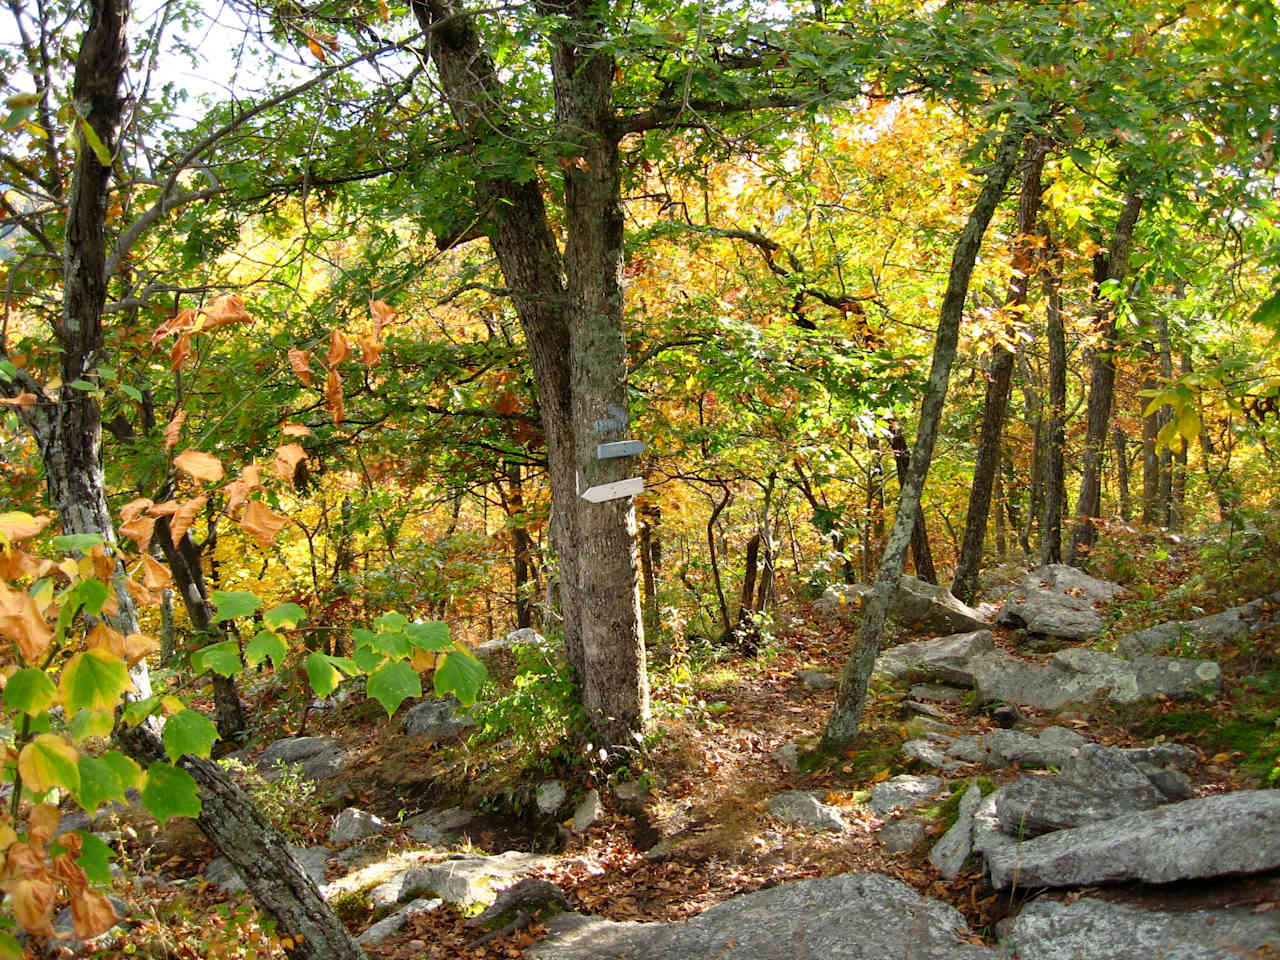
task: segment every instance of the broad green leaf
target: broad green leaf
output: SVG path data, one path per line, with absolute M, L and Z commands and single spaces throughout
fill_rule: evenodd
M 23 960 L 25 955 L 23 946 L 15 937 L 5 931 L 0 931 L 0 960 Z
M 255 667 L 269 657 L 277 670 L 281 668 L 287 655 L 287 647 L 281 638 L 273 631 L 264 629 L 258 632 L 247 645 L 244 652 L 244 660 L 248 666 Z
M 109 845 L 93 833 L 76 829 L 75 833 L 82 839 L 81 853 L 75 862 L 84 870 L 87 878 L 93 885 L 106 886 L 111 882 L 110 861 L 117 856 Z
M 1252 323 L 1280 329 L 1280 290 L 1279 289 L 1260 305 L 1251 318 Z
M 137 788 L 141 782 L 143 773 L 142 768 L 129 757 L 117 750 L 108 750 L 100 759 L 111 767 L 126 790 Z
M 154 695 L 143 699 L 129 702 L 124 706 L 123 719 L 126 725 L 133 726 L 150 716 L 160 708 L 162 700 L 161 695 Z
M 455 648 L 449 651 L 443 663 L 434 671 L 434 687 L 438 696 L 454 694 L 463 705 L 473 704 L 483 684 L 487 674 L 484 664 L 470 654 Z
M 59 683 L 59 691 L 63 706 L 67 713 L 73 714 L 80 709 L 95 711 L 114 709 L 123 695 L 131 686 L 127 668 L 123 660 L 100 647 L 73 655 L 64 668 Z
M 162 741 L 171 760 L 176 762 L 183 754 L 191 754 L 202 757 L 208 757 L 211 749 L 218 738 L 218 733 L 214 724 L 198 712 L 190 709 L 184 709 L 167 720 L 162 733 Z
M 381 631 L 371 635 L 368 639 L 363 641 L 363 645 L 392 659 L 402 659 L 408 656 L 412 648 L 408 636 L 402 631 Z
M 78 743 L 90 737 L 108 737 L 114 728 L 114 710 L 95 711 L 80 709 L 73 718 L 69 726 L 73 741 Z
M 174 816 L 197 817 L 201 808 L 197 785 L 192 777 L 183 770 L 165 763 L 157 762 L 150 765 L 146 773 L 145 784 L 141 791 L 142 802 L 162 826 Z
M 75 799 L 91 818 L 102 803 L 112 800 L 124 801 L 126 788 L 112 764 L 102 759 L 94 757 L 81 753 L 78 764 L 80 787 Z
M 220 622 L 249 616 L 256 612 L 261 605 L 261 601 L 255 594 L 245 591 L 215 591 L 211 594 L 210 599 L 215 608 L 215 620 Z
M 25 786 L 35 794 L 43 794 L 55 786 L 64 788 L 74 794 L 78 793 L 80 785 L 78 764 L 79 754 L 66 740 L 53 734 L 45 733 L 37 736 L 23 747 L 18 759 L 18 768 Z
M 378 629 L 383 630 L 396 631 L 404 629 L 410 623 L 404 615 L 397 612 L 390 612 L 375 619 L 374 624 Z
M 86 118 L 80 117 L 80 125 L 84 139 L 102 166 L 109 168 L 112 164 L 112 155 Z
M 412 644 L 419 649 L 430 651 L 441 651 L 449 649 L 451 645 L 450 633 L 447 624 L 439 621 L 434 621 L 423 623 L 410 623 L 405 630 Z
M 109 587 L 101 581 L 96 579 L 89 579 L 79 583 L 69 592 L 64 608 L 64 612 L 70 609 L 72 616 L 77 609 L 81 608 L 88 613 L 95 616 L 101 613 L 102 608 L 109 596 Z
M 318 696 L 326 697 L 336 689 L 341 681 L 341 676 L 330 661 L 329 657 L 317 651 L 310 654 L 305 663 L 305 669 L 312 688 Z
M 285 603 L 265 613 L 263 619 L 267 626 L 274 628 L 294 629 L 307 617 L 306 611 L 299 605 L 292 603 Z
M 52 538 L 52 544 L 55 549 L 67 552 L 85 552 L 103 543 L 104 539 L 101 535 L 92 533 L 60 535 Z
M 402 661 L 387 662 L 368 677 L 366 688 L 367 695 L 382 704 L 389 718 L 406 698 L 422 696 L 421 679 L 409 664 Z
M 136 388 L 126 384 L 121 384 L 120 389 L 128 396 L 137 402 L 143 402 L 143 394 Z
M 223 677 L 229 677 L 243 671 L 237 643 L 233 640 L 229 640 L 210 645 L 193 652 L 190 657 L 191 669 L 197 673 L 209 670 Z
M 360 646 L 354 651 L 353 660 L 361 673 L 371 673 L 379 667 L 386 659 L 383 655 L 371 647 L 367 646 Z
M 3 702 L 9 708 L 21 711 L 29 715 L 34 715 L 49 709 L 57 700 L 57 691 L 55 685 L 44 671 L 28 667 L 20 670 L 10 677 L 3 690 Z

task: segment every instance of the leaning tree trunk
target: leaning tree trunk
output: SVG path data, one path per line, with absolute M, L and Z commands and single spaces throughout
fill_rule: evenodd
M 865 705 L 867 689 L 892 601 L 900 582 L 913 529 L 919 515 L 921 491 L 929 469 L 958 340 L 960 323 L 973 269 L 984 234 L 1015 165 L 1026 128 L 1024 121 L 1013 119 L 1006 128 L 978 198 L 954 250 L 951 270 L 938 324 L 931 371 L 921 409 L 915 446 L 892 530 L 889 535 L 872 594 L 866 604 L 855 650 L 843 669 L 833 710 L 819 745 L 825 751 L 843 751 L 854 742 Z
M 234 866 L 260 907 L 276 921 L 276 935 L 292 939 L 295 945 L 288 955 L 297 960 L 365 960 L 365 955 L 289 849 L 287 839 L 267 823 L 251 800 L 215 762 L 184 754 L 176 764 L 193 777 L 199 787 L 201 810 L 195 821 L 217 849 Z M 158 736 L 144 726 L 118 730 L 115 738 L 132 758 L 143 765 L 168 760 Z
M 618 141 L 612 129 L 615 61 L 601 43 L 602 28 L 585 4 L 563 7 L 564 21 L 553 41 L 552 66 L 557 122 L 563 142 L 577 144 L 579 161 L 565 168 L 565 250 L 562 258 L 537 178 L 519 180 L 478 167 L 475 185 L 479 212 L 489 219 L 489 235 L 528 342 L 543 422 L 552 494 L 552 540 L 559 559 L 566 652 L 596 730 L 609 745 L 628 745 L 648 718 L 648 694 L 636 564 L 634 511 L 630 498 L 591 503 L 579 495 L 590 487 L 628 477 L 634 465 L 630 458 L 597 460 L 596 444 L 625 437 L 629 424 L 622 287 L 623 221 Z M 499 137 L 508 151 L 512 141 L 502 137 L 503 88 L 492 58 L 483 47 L 471 15 L 453 0 L 412 0 L 412 10 L 425 33 L 443 95 L 460 129 L 475 147 Z
M 1107 281 L 1122 282 L 1128 273 L 1133 234 L 1142 208 L 1143 198 L 1137 192 L 1130 192 L 1117 219 L 1108 252 L 1095 258 L 1095 314 L 1094 329 L 1100 344 L 1094 348 L 1091 364 L 1091 380 L 1087 406 L 1088 414 L 1080 491 L 1077 501 L 1069 563 L 1081 566 L 1097 538 L 1095 520 L 1100 515 L 1102 459 L 1111 417 L 1116 370 L 1115 357 L 1117 346 L 1117 312 L 1102 294 L 1101 285 Z
M 987 382 L 983 416 L 963 539 L 951 591 L 963 603 L 972 603 L 976 594 L 993 488 L 1001 456 L 1001 436 L 1006 415 L 1015 358 L 1014 351 L 998 341 L 992 348 L 991 370 Z M 1021 312 L 1026 304 L 1030 277 L 1037 249 L 1032 236 L 1039 213 L 1043 191 L 1042 174 L 1049 144 L 1045 138 L 1037 137 L 1029 143 L 1026 152 L 1017 220 L 1013 274 L 1004 309 Z M 1005 332 L 1012 341 L 1014 330 L 1011 324 Z

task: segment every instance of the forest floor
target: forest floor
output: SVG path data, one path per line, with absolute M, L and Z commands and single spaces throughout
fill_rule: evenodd
M 835 691 L 810 689 L 796 674 L 805 669 L 837 677 L 855 642 L 853 623 L 802 613 L 774 637 L 761 657 L 728 656 L 683 674 L 684 683 L 656 670 L 654 698 L 660 734 L 628 775 L 651 785 L 643 804 L 617 802 L 601 774 L 563 763 L 556 769 L 503 769 L 512 759 L 458 742 L 422 746 L 402 736 L 399 717 L 388 720 L 377 705 L 354 695 L 340 710 L 308 717 L 305 733 L 342 739 L 356 758 L 337 789 L 317 799 L 303 815 L 300 843 L 324 843 L 333 814 L 351 804 L 392 819 L 471 796 L 469 805 L 482 812 L 464 831 L 463 846 L 482 852 L 555 849 L 555 865 L 539 873 L 565 890 L 576 910 L 614 920 L 667 921 L 690 917 L 727 898 L 795 879 L 865 871 L 881 872 L 960 909 L 972 928 L 993 944 L 998 922 L 1025 902 L 1027 891 L 996 894 L 984 879 L 978 857 L 956 879 L 945 882 L 927 859 L 928 849 L 947 826 L 946 807 L 936 808 L 926 841 L 906 853 L 885 854 L 875 834 L 882 824 L 863 803 L 873 782 L 921 768 L 898 751 L 913 734 L 904 686 L 877 686 L 863 722 L 862 748 L 808 770 L 790 771 L 772 755 L 784 743 L 815 743 L 830 711 Z M 1137 746 L 1168 739 L 1195 746 L 1202 760 L 1189 772 L 1198 796 L 1263 785 L 1280 749 L 1280 630 L 1260 644 L 1225 652 L 1223 692 L 1212 701 L 1159 701 L 1123 708 L 1089 705 L 1048 714 L 1027 710 L 1018 727 L 1031 731 L 1058 723 L 1106 745 Z M 219 938 L 220 923 L 230 931 L 251 907 L 198 878 L 213 852 L 187 820 L 183 826 L 134 839 L 135 869 L 146 875 L 188 880 L 188 886 L 149 881 L 133 887 L 148 918 L 102 956 L 248 956 L 243 938 Z M 480 933 L 465 926 L 466 916 L 447 908 L 415 916 L 402 931 L 368 952 L 390 960 L 430 957 L 514 958 L 542 935 L 538 924 L 474 947 Z M 1280 878 L 1264 877 L 1088 891 L 1092 894 L 1172 909 L 1251 903 L 1271 910 L 1280 898 Z M 538 781 L 562 778 L 572 795 L 600 786 L 607 813 L 584 833 L 573 834 L 532 810 L 529 798 Z M 778 822 L 764 810 L 769 797 L 795 789 L 821 792 L 853 828 L 848 833 L 820 833 Z M 266 689 L 252 714 L 266 719 L 272 737 L 297 733 L 297 714 L 277 689 Z M 988 713 L 965 703 L 940 704 L 946 721 L 965 733 L 981 733 L 993 727 Z M 957 786 L 980 774 L 1002 783 L 1019 775 L 1016 766 L 993 770 L 975 765 L 948 776 Z M 476 803 L 477 785 L 505 781 L 501 801 Z M 358 932 L 377 917 L 358 910 L 344 917 Z M 1015 634 L 996 631 L 997 645 L 1019 653 Z M 668 856 L 659 860 L 643 856 L 660 840 L 668 841 Z M 225 903 L 211 927 L 204 919 L 211 900 Z M 184 949 L 184 924 L 197 944 Z M 277 952 L 272 940 L 256 956 Z

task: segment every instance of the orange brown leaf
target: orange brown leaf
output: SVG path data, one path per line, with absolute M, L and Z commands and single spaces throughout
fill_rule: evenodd
M 275 513 L 258 499 L 249 501 L 239 522 L 241 528 L 254 537 L 264 550 L 270 547 L 278 533 L 288 522 L 287 518 Z

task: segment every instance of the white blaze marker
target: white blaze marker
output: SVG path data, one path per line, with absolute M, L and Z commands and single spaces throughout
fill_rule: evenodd
M 581 495 L 583 499 L 593 503 L 598 503 L 637 495 L 643 492 L 644 486 L 642 477 L 633 477 L 588 488 Z

